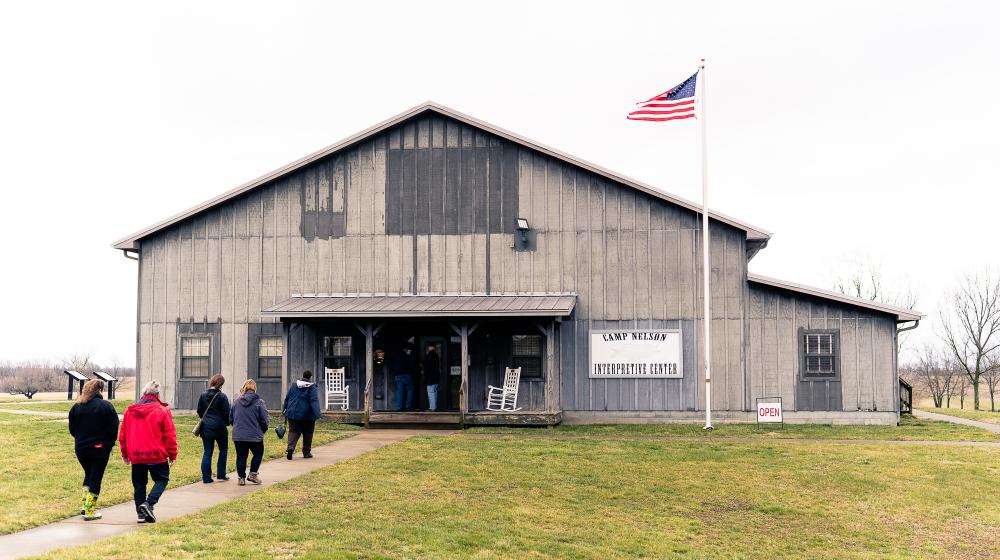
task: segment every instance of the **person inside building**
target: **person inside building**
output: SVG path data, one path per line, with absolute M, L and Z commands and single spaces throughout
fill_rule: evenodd
M 216 446 L 219 452 L 216 467 L 216 478 L 221 481 L 227 480 L 226 471 L 228 452 L 228 429 L 231 407 L 228 396 L 220 390 L 226 379 L 219 373 L 211 377 L 208 390 L 201 395 L 197 407 L 197 414 L 203 420 L 200 434 L 203 444 L 203 453 L 201 468 L 204 484 L 212 483 L 212 459 Z
M 160 400 L 160 384 L 154 380 L 144 386 L 140 400 L 127 408 L 121 423 L 119 438 L 120 450 L 124 463 L 131 466 L 131 474 L 137 515 L 139 523 L 152 523 L 156 521 L 154 508 L 169 482 L 170 466 L 176 461 L 178 452 L 175 427 L 168 405 Z M 147 492 L 149 477 L 153 480 L 152 488 Z
M 407 343 L 402 346 L 400 351 L 396 352 L 390 357 L 389 364 L 389 372 L 393 377 L 396 388 L 396 407 L 398 411 L 411 410 L 413 407 L 414 395 L 414 371 L 412 355 L 413 347 Z
M 242 486 L 249 482 L 253 484 L 262 484 L 259 475 L 259 469 L 263 458 L 264 448 L 264 434 L 268 431 L 269 419 L 265 402 L 256 392 L 257 387 L 254 379 L 248 379 L 240 389 L 241 396 L 235 400 L 230 412 L 230 422 L 233 428 L 232 433 L 232 438 L 236 452 L 236 466 L 238 478 L 238 484 Z M 250 473 L 246 474 L 248 454 L 252 456 L 250 462 Z
M 426 387 L 428 402 L 428 409 L 434 413 L 437 409 L 437 405 L 438 391 L 440 379 L 440 359 L 436 345 L 432 343 L 428 343 L 426 347 L 426 353 L 423 362 L 423 376 Z
M 300 435 L 303 442 L 303 458 L 312 458 L 311 449 L 314 430 L 316 421 L 321 417 L 321 412 L 317 388 L 312 379 L 313 375 L 311 371 L 307 370 L 302 373 L 302 379 L 296 381 L 289 389 L 284 402 L 283 410 L 288 422 L 288 439 L 286 451 L 286 459 L 292 460 Z
M 101 485 L 108 461 L 118 433 L 119 423 L 118 415 L 113 405 L 103 399 L 104 382 L 100 380 L 90 380 L 85 384 L 79 397 L 69 412 L 69 431 L 75 441 L 75 453 L 84 471 L 81 513 L 85 521 L 100 519 L 102 515 L 96 511 L 96 504 L 101 491 Z

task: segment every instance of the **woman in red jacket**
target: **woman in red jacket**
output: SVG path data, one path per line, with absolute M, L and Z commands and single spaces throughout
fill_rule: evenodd
M 138 522 L 152 523 L 156 521 L 154 509 L 169 480 L 170 467 L 177 457 L 176 432 L 168 405 L 159 399 L 160 387 L 158 381 L 151 381 L 144 387 L 141 399 L 127 409 L 122 420 L 119 441 L 123 462 L 132 466 L 132 479 Z M 151 476 L 153 485 L 147 496 L 147 484 Z

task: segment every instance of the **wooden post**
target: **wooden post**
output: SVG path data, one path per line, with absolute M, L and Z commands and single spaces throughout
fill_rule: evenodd
M 364 392 L 364 427 L 368 428 L 373 405 L 372 400 L 372 393 L 374 374 L 374 357 L 373 338 L 381 329 L 383 325 L 374 326 L 372 322 L 354 325 L 366 336 L 366 347 L 365 368 L 366 378 Z
M 282 329 L 284 344 L 282 356 L 281 400 L 284 399 L 288 389 L 288 383 L 290 372 L 290 343 L 291 339 L 290 335 L 291 329 L 291 325 L 287 322 L 282 320 Z
M 535 326 L 543 333 L 546 338 L 546 351 L 545 372 L 544 376 L 545 380 L 545 411 L 550 413 L 555 411 L 555 401 L 556 369 L 554 321 L 551 321 L 546 324 L 541 322 L 535 322 Z
M 468 412 L 468 363 L 469 359 L 468 344 L 468 338 L 475 330 L 478 326 L 478 323 L 471 325 L 465 322 L 458 325 L 450 324 L 451 328 L 461 337 L 461 381 L 459 394 L 460 406 L 460 425 L 463 430 L 465 427 L 465 417 Z

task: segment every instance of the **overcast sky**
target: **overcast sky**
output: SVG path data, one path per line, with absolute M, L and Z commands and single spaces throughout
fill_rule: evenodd
M 599 3 L 501 2 L 411 3 L 5 2 L 0 9 L 0 170 L 3 177 L 0 360 L 57 359 L 85 351 L 105 362 L 133 363 L 135 346 L 136 264 L 110 248 L 110 242 L 429 99 L 692 200 L 701 200 L 696 123 L 653 124 L 624 120 L 633 103 L 669 88 L 692 74 L 700 57 L 707 57 L 711 207 L 775 233 L 770 245 L 750 263 L 751 271 L 829 289 L 858 259 L 878 263 L 894 289 L 913 289 L 920 309 L 934 319 L 942 293 L 965 273 L 998 262 L 994 239 L 1000 177 L 997 136 L 1000 125 L 1000 42 L 998 5 L 991 2 L 709 2 Z M 924 321 L 913 342 L 933 339 L 936 320 Z

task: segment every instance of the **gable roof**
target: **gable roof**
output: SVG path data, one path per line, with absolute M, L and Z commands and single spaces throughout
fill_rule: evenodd
M 428 101 L 322 149 L 217 196 L 205 202 L 132 234 L 113 243 L 114 249 L 135 250 L 137 241 L 225 202 L 255 189 L 338 151 L 348 148 L 396 125 L 424 113 L 435 113 L 450 118 L 589 171 L 657 198 L 699 213 L 701 212 L 701 205 L 677 196 L 663 192 L 651 186 L 562 152 L 436 103 Z M 770 232 L 709 209 L 710 218 L 746 232 L 747 240 L 758 245 L 754 252 L 763 247 L 771 236 Z
M 749 272 L 748 277 L 749 282 L 778 288 L 823 299 L 830 300 L 856 307 L 861 307 L 896 316 L 898 321 L 919 321 L 925 316 L 917 311 L 863 299 L 834 292 L 755 274 Z

